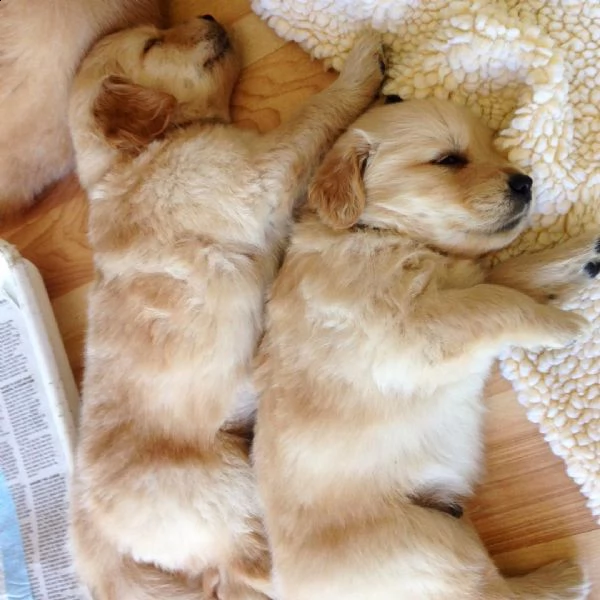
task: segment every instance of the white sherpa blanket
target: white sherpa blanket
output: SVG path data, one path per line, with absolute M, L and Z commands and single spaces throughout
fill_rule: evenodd
M 400 94 L 403 98 L 436 96 L 469 105 L 500 133 L 499 141 L 514 162 L 532 174 L 535 183 L 536 205 L 532 229 L 513 251 L 544 247 L 600 224 L 600 0 L 253 0 L 253 8 L 284 38 L 297 41 L 312 55 L 339 69 L 358 31 L 370 26 L 382 32 L 389 48 L 390 80 L 384 92 Z M 512 349 L 501 362 L 504 375 L 512 382 L 531 419 L 536 422 L 555 453 L 564 458 L 569 475 L 579 484 L 593 514 L 600 518 L 600 284 L 596 285 L 569 305 L 583 312 L 591 322 L 589 334 L 566 350 L 534 354 Z

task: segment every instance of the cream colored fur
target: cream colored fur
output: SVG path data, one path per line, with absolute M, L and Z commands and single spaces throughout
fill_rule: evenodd
M 73 151 L 68 129 L 67 118 L 69 90 L 74 73 L 81 59 L 94 40 L 104 34 L 126 26 L 146 22 L 158 24 L 162 20 L 159 0 L 5 0 L 0 3 L 0 137 L 0 220 L 14 211 L 27 207 L 37 193 L 73 168 Z
M 558 563 L 523 579 L 504 579 L 496 569 L 468 520 L 447 514 L 469 496 L 482 470 L 482 388 L 496 355 L 508 345 L 561 347 L 571 342 L 586 325 L 584 318 L 547 304 L 550 299 L 581 288 L 587 283 L 586 264 L 598 262 L 597 235 L 580 238 L 567 247 L 513 259 L 492 272 L 484 266 L 481 255 L 509 244 L 523 228 L 528 216 L 527 197 L 510 190 L 509 179 L 519 174 L 493 146 L 491 133 L 466 110 L 448 102 L 427 100 L 374 108 L 358 120 L 337 142 L 318 171 L 309 193 L 309 208 L 293 232 L 291 245 L 268 302 L 266 332 L 259 352 L 256 376 L 260 394 L 255 443 L 255 463 L 273 555 L 275 579 L 280 600 L 393 600 L 412 598 L 423 600 L 585 599 L 588 590 L 576 564 Z
M 320 159 L 342 131 L 371 103 L 381 83 L 379 41 L 369 36 L 360 39 L 343 73 L 331 87 L 311 99 L 295 120 L 266 136 L 240 130 L 229 123 L 229 99 L 239 71 L 236 54 L 223 28 L 208 19 L 197 20 L 165 31 L 144 27 L 115 34 L 98 43 L 84 63 L 75 81 L 70 110 L 78 173 L 90 199 L 89 237 L 94 253 L 96 280 L 91 293 L 81 429 L 72 500 L 72 537 L 79 572 L 98 600 L 184 599 L 255 600 L 271 594 L 270 563 L 248 450 L 256 402 L 251 383 L 251 362 L 262 328 L 264 294 L 278 267 L 293 208 Z

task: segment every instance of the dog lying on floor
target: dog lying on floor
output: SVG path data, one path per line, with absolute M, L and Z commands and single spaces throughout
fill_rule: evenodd
M 323 162 L 309 190 L 309 207 L 294 229 L 290 247 L 272 289 L 256 375 L 260 396 L 254 452 L 259 489 L 265 506 L 265 520 L 273 554 L 274 578 L 280 600 L 395 600 L 409 598 L 445 600 L 572 600 L 585 598 L 587 587 L 577 565 L 557 562 L 525 577 L 506 579 L 500 575 L 462 511 L 461 500 L 469 496 L 482 468 L 482 389 L 495 357 L 506 345 L 560 347 L 570 343 L 587 324 L 583 318 L 548 304 L 548 299 L 580 288 L 599 271 L 598 236 L 585 236 L 560 248 L 510 260 L 492 271 L 484 267 L 480 256 L 508 245 L 523 228 L 530 206 L 532 180 L 509 164 L 493 147 L 491 133 L 466 110 L 446 101 L 413 101 L 370 109 L 340 138 Z
M 4 115 L 0 122 L 0 219 L 31 204 L 36 194 L 73 169 L 73 151 L 68 128 L 67 117 L 70 87 L 74 73 L 85 53 L 94 41 L 103 35 L 121 28 L 143 23 L 161 24 L 163 17 L 162 0 L 30 0 L 26 2 L 10 1 L 0 3 L 0 105 Z
M 79 572 L 98 600 L 137 600 L 149 598 L 209 598 L 250 600 L 271 596 L 270 559 L 248 453 L 248 442 L 257 401 L 251 387 L 252 359 L 261 333 L 265 293 L 278 267 L 296 199 L 302 195 L 320 160 L 336 139 L 373 101 L 382 82 L 380 45 L 377 37 L 363 36 L 350 54 L 345 70 L 329 88 L 312 98 L 294 121 L 263 137 L 230 124 L 229 100 L 239 72 L 238 60 L 226 31 L 208 14 L 187 24 L 162 31 L 148 26 L 118 33 L 100 41 L 85 60 L 75 82 L 69 111 L 79 177 L 90 198 L 89 232 L 97 274 L 90 300 L 82 418 L 72 501 L 72 539 Z

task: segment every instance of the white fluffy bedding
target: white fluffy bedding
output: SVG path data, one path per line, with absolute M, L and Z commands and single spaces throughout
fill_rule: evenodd
M 530 173 L 535 181 L 536 205 L 532 229 L 512 250 L 516 252 L 548 246 L 600 223 L 600 0 L 253 0 L 253 9 L 283 37 L 300 43 L 307 51 L 338 69 L 359 30 L 369 27 L 382 31 L 389 50 L 390 80 L 384 91 L 408 98 L 434 95 L 471 106 L 493 127 L 499 130 L 499 143 L 508 150 L 511 159 Z M 600 519 L 600 284 L 596 283 L 587 293 L 570 301 L 570 307 L 581 311 L 590 321 L 589 334 L 568 349 L 534 354 L 512 349 L 501 362 L 503 374 L 512 382 L 531 420 L 536 422 L 555 453 L 564 459 L 569 474 L 581 487 L 592 513 Z

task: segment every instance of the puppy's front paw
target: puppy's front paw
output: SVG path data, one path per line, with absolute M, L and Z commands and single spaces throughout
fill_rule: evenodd
M 588 320 L 576 313 L 562 310 L 547 305 L 544 309 L 545 325 L 545 333 L 542 345 L 548 348 L 562 348 L 569 345 L 577 339 L 589 326 Z
M 363 91 L 370 97 L 375 97 L 381 88 L 386 68 L 386 63 L 383 51 L 381 36 L 371 32 L 360 35 L 347 58 L 337 83 L 353 90 Z

